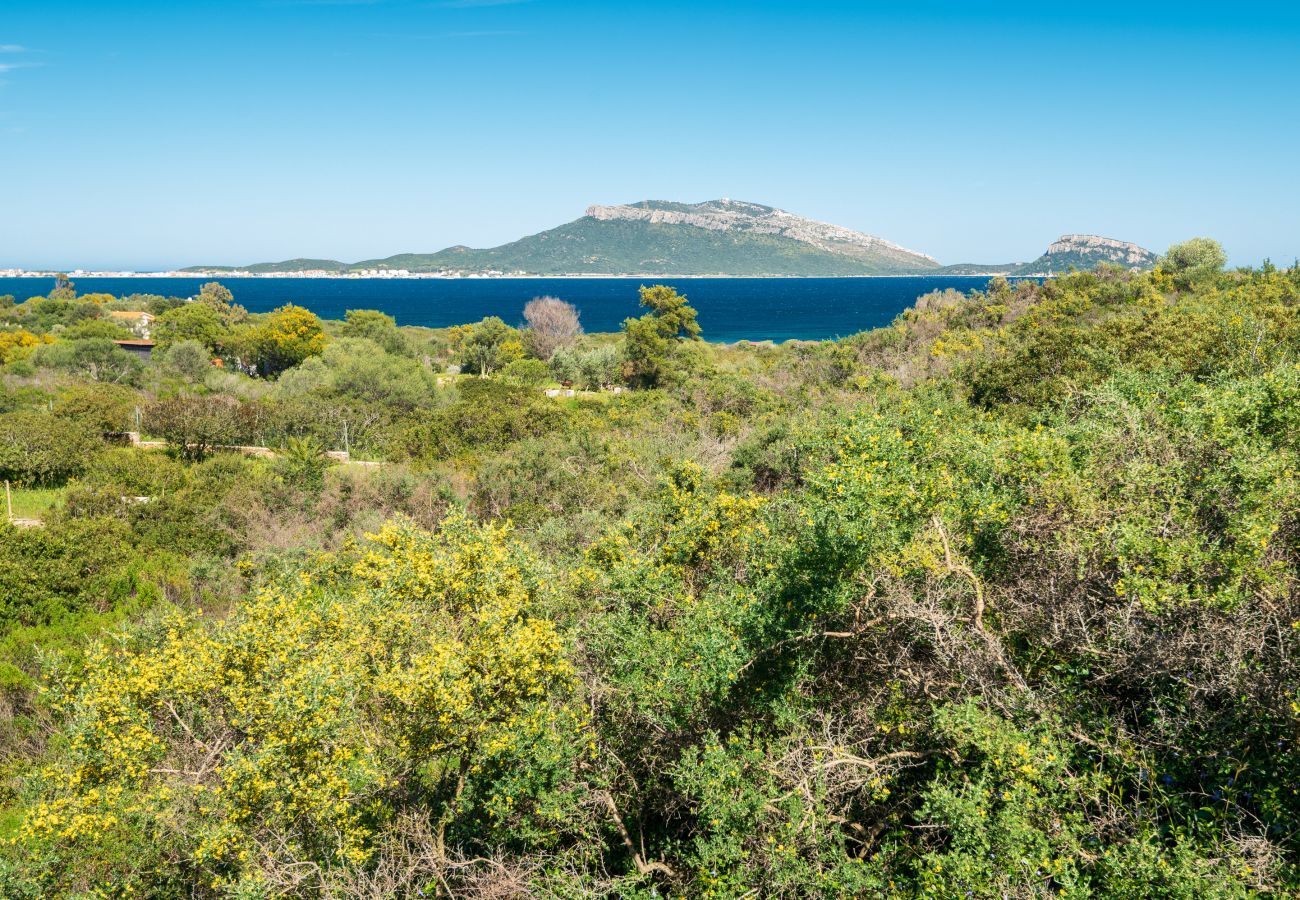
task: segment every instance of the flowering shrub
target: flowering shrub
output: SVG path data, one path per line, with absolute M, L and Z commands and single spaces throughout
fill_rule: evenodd
M 54 686 L 51 701 L 66 717 L 64 755 L 39 774 L 39 795 L 16 834 L 28 861 L 12 890 L 127 892 L 174 878 L 196 878 L 215 889 L 255 894 L 323 882 L 329 869 L 366 863 L 398 809 L 413 804 L 426 805 L 437 824 L 437 852 L 445 852 L 448 828 L 477 814 L 513 819 L 527 816 L 540 782 L 516 774 L 509 801 L 500 800 L 491 783 L 522 743 L 556 741 L 582 746 L 582 721 L 563 704 L 573 676 L 556 627 L 532 613 L 539 586 L 503 529 L 451 518 L 434 535 L 394 521 L 354 553 L 326 558 L 261 590 L 223 623 L 172 614 L 155 637 L 133 645 L 98 645 L 81 671 Z

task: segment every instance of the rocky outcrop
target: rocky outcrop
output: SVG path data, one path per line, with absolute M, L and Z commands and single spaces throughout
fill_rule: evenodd
M 720 200 L 691 204 L 650 201 L 621 205 L 597 205 L 587 208 L 587 216 L 600 221 L 626 221 L 673 225 L 686 225 L 714 231 L 728 231 L 775 235 L 803 242 L 823 251 L 861 258 L 884 259 L 901 266 L 930 269 L 940 264 L 933 258 L 878 237 L 838 226 L 815 221 L 772 207 L 724 198 Z
M 1044 254 L 1032 262 L 990 265 L 960 264 L 944 267 L 943 274 L 965 275 L 1002 274 L 1012 276 L 1030 276 L 1035 277 L 1061 275 L 1074 271 L 1092 271 L 1103 265 L 1116 265 L 1133 270 L 1150 270 L 1158 261 L 1158 255 L 1136 244 L 1096 235 L 1068 234 L 1051 243 Z
M 1118 264 L 1134 267 L 1148 267 L 1154 264 L 1157 256 L 1153 252 L 1133 243 L 1094 235 L 1071 234 L 1063 236 L 1048 246 L 1047 256 L 1074 254 L 1093 257 Z

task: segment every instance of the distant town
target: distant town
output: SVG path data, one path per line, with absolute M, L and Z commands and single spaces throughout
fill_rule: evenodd
M 415 273 L 405 269 L 367 269 L 342 272 L 317 269 L 279 272 L 252 272 L 243 270 L 203 269 L 156 271 L 115 270 L 111 271 L 85 270 L 62 271 L 56 270 L 31 270 L 13 268 L 0 270 L 0 278 L 50 278 L 60 275 L 87 278 L 326 278 L 364 279 L 393 278 L 523 277 L 527 273 L 494 271 L 482 272 L 467 272 L 447 271 Z
M 415 272 L 404 269 L 369 269 L 344 271 L 308 270 L 265 272 L 218 269 L 192 269 L 167 271 L 29 270 L 12 268 L 0 270 L 0 278 L 52 278 L 62 275 L 72 278 L 91 278 L 224 279 L 247 278 L 280 279 L 509 279 L 560 279 L 651 278 L 662 279 L 731 278 L 738 279 L 830 277 L 843 278 L 879 278 L 922 277 L 926 274 L 962 277 L 988 277 L 1007 273 L 995 268 L 956 272 L 916 273 L 912 272 L 826 276 L 778 274 L 732 274 L 723 272 L 681 274 L 658 272 L 562 273 L 539 274 L 522 271 L 451 271 Z M 1052 272 L 1036 273 L 1034 277 L 1050 277 Z

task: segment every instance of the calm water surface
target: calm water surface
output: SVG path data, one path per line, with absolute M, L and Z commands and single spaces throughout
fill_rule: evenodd
M 964 291 L 985 287 L 988 277 L 942 277 L 834 278 L 715 278 L 659 279 L 615 278 L 565 279 L 316 279 L 232 278 L 225 281 L 239 303 L 254 312 L 264 312 L 290 302 L 309 308 L 325 319 L 341 319 L 348 309 L 378 309 L 395 317 L 400 324 L 440 327 L 476 321 L 491 314 L 518 324 L 524 303 L 539 295 L 553 295 L 577 305 L 586 331 L 616 331 L 625 317 L 639 315 L 637 287 L 649 281 L 674 285 L 697 309 L 705 337 L 714 341 L 812 339 L 837 338 L 886 324 L 922 294 L 951 287 Z M 189 297 L 209 278 L 75 278 L 80 293 L 103 292 L 118 295 L 145 293 Z M 5 278 L 0 279 L 0 295 L 11 294 L 20 300 L 50 292 L 53 279 Z

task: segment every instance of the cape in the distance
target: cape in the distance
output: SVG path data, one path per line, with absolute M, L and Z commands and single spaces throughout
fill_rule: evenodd
M 1106 263 L 1142 270 L 1154 266 L 1157 255 L 1135 244 L 1093 235 L 1065 235 L 1050 245 L 1043 255 L 1029 263 L 943 265 L 933 257 L 872 235 L 802 217 L 773 207 L 725 198 L 696 204 L 660 201 L 589 207 L 583 218 L 491 249 L 456 246 L 428 254 L 409 253 L 351 263 L 334 260 L 302 258 L 240 266 L 194 266 L 181 272 L 208 275 L 558 275 L 734 276 L 824 276 L 1004 274 L 1011 275 L 1053 275 Z

